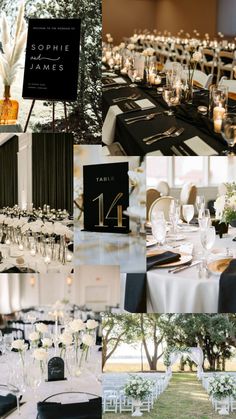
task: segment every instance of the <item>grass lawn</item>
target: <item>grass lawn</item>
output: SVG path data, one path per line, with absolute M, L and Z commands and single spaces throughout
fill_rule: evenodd
M 154 408 L 150 413 L 144 413 L 142 418 L 159 419 L 220 419 L 221 416 L 214 411 L 206 393 L 201 384 L 196 378 L 196 374 L 188 373 L 174 373 L 169 385 L 166 390 L 155 403 Z M 119 414 L 112 413 L 108 414 L 104 414 L 103 419 L 126 419 L 131 416 L 131 413 L 123 413 Z M 236 412 L 226 417 L 236 419 Z

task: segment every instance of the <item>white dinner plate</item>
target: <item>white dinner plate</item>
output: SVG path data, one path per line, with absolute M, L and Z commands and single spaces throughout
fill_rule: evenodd
M 167 240 L 169 239 L 175 241 L 181 241 L 186 239 L 186 236 L 181 234 L 168 234 L 167 236 Z
M 199 230 L 199 227 L 195 226 L 190 226 L 192 225 L 188 226 L 183 225 L 178 229 L 182 232 L 186 233 L 191 232 L 195 232 Z
M 150 247 L 157 244 L 157 240 L 152 236 L 147 236 L 146 239 L 146 247 Z
M 11 251 L 10 257 L 15 258 L 22 257 L 24 255 L 23 251 L 13 251 L 12 253 Z

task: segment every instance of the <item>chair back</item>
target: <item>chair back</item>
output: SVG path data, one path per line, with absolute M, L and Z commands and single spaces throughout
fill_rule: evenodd
M 197 190 L 196 186 L 192 184 L 187 183 L 183 185 L 183 186 L 180 193 L 180 201 L 181 205 L 195 205 L 196 198 L 197 194 Z
M 169 186 L 167 182 L 165 181 L 162 181 L 158 182 L 158 183 L 156 187 L 157 191 L 159 191 L 161 196 L 168 196 L 169 194 Z
M 148 216 L 150 208 L 153 202 L 160 197 L 160 192 L 153 188 L 149 188 L 146 193 L 146 202 L 147 214 L 147 218 L 148 220 Z
M 174 198 L 170 196 L 163 196 L 165 197 L 161 197 L 155 200 L 151 206 L 148 215 L 148 220 L 151 221 L 152 214 L 156 211 L 163 211 L 164 215 L 166 221 L 169 221 L 169 210 L 171 202 L 172 200 L 173 202 Z

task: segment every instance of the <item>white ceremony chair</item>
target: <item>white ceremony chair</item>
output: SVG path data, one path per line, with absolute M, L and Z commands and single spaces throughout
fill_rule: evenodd
M 217 83 L 218 83 L 222 74 L 224 75 L 225 73 L 230 76 L 228 77 L 231 79 L 233 79 L 233 69 L 235 65 L 236 61 L 235 58 L 235 54 L 234 52 L 224 51 L 220 51 L 218 54 L 218 64 L 217 79 Z
M 210 49 L 205 48 L 201 51 L 202 53 L 202 60 L 201 67 L 202 71 L 208 74 L 210 74 L 208 73 L 214 74 L 214 71 L 217 66 L 217 59 L 214 51 Z
M 223 78 L 223 80 L 221 80 L 219 84 L 220 86 L 224 86 L 228 87 L 229 91 L 229 93 L 236 94 L 236 80 L 228 80 Z
M 104 390 L 103 393 L 103 413 L 110 412 L 118 413 L 118 399 L 117 392 L 114 390 Z

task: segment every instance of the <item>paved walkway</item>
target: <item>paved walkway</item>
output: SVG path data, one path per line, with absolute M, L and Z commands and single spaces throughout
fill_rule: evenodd
M 184 373 L 175 373 L 173 376 L 167 389 L 160 397 L 155 404 L 154 409 L 149 413 L 144 413 L 143 418 L 158 419 L 220 419 L 221 416 L 214 411 L 206 393 L 201 384 L 196 378 L 196 374 Z M 132 415 L 130 414 L 105 414 L 103 419 L 126 419 Z M 235 413 L 228 416 L 227 417 L 231 419 L 236 418 L 236 413 Z

